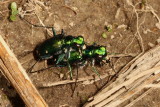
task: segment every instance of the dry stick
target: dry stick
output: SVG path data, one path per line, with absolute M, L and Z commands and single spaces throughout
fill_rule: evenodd
M 126 94 L 125 92 L 125 95 L 119 97 L 121 98 L 118 98 L 118 100 L 112 102 L 112 103 L 106 106 L 111 107 L 115 107 L 119 105 L 123 102 L 127 100 L 139 92 L 143 89 L 145 85 L 152 83 L 160 77 L 160 73 L 154 76 L 152 76 L 147 80 L 139 86 L 136 88 L 132 90 L 127 92 Z M 159 72 L 160 70 L 160 66 L 158 67 L 154 67 L 158 69 L 154 69 L 153 67 L 153 70 L 156 70 L 154 72 L 158 70 Z M 152 70 L 151 68 L 150 70 Z
M 126 77 L 130 78 L 136 75 L 138 74 L 136 74 L 138 70 L 140 73 L 141 70 L 143 70 L 141 71 L 152 68 L 158 61 L 159 63 L 160 57 L 159 58 L 160 50 L 159 52 L 160 49 L 160 45 L 159 45 L 154 48 L 150 50 L 134 62 L 134 64 L 132 64 L 128 70 L 126 71 L 128 72 L 125 72 L 123 77 L 124 77 L 128 76 Z M 137 69 L 135 69 L 134 72 L 132 72 L 130 71 L 133 71 L 133 69 L 136 67 L 138 68 L 139 66 L 142 68 Z M 130 75 L 130 72 L 133 73 Z
M 105 88 L 102 93 L 98 95 L 94 98 L 94 102 L 93 100 L 92 102 L 85 105 L 84 107 L 89 107 L 97 104 L 100 103 L 101 105 L 108 103 L 106 102 L 101 103 L 99 102 L 101 102 L 109 97 L 113 94 L 115 93 L 124 87 L 126 87 L 132 83 L 136 80 L 146 75 L 150 75 L 155 72 L 155 71 L 160 70 L 160 66 L 153 68 L 148 70 L 141 73 L 135 77 L 133 77 L 133 78 L 126 81 L 119 85 L 118 85 L 110 90 L 109 91 L 105 91 Z M 156 75 L 156 79 L 159 78 L 160 74 L 157 76 Z M 114 106 L 109 106 L 112 107 Z M 155 81 L 155 78 L 154 79 Z
M 48 107 L 47 105 L 36 89 L 27 75 L 25 71 L 18 61 L 14 54 L 12 52 L 7 45 L 1 36 L 0 34 L 0 53 L 1 63 L 0 68 L 3 73 L 12 84 L 13 86 L 17 91 L 23 100 L 25 104 L 29 107 Z
M 152 89 L 150 89 L 145 92 L 133 101 L 131 102 L 127 105 L 124 107 L 131 107 L 136 103 L 147 95 L 152 91 L 153 91 L 153 87 Z
M 114 58 L 119 57 L 133 57 L 137 56 L 137 54 L 131 53 L 129 54 L 120 54 L 108 55 L 109 58 L 114 57 Z
M 150 10 L 152 14 L 156 17 L 159 23 L 160 23 L 160 19 L 158 15 L 155 13 L 154 9 L 150 6 L 148 7 L 152 10 Z
M 133 106 L 133 105 L 144 97 L 149 93 L 155 89 L 153 88 L 160 88 L 160 84 L 147 84 L 149 85 L 145 85 L 144 88 L 151 88 L 149 89 L 137 98 L 133 101 L 131 102 L 127 105 L 124 107 L 129 107 Z M 155 67 L 160 65 L 160 60 L 155 66 Z M 153 74 L 156 75 L 158 73 L 156 72 Z M 159 81 L 159 80 L 158 79 L 158 81 Z
M 146 85 L 145 88 L 160 88 L 160 84 L 156 85 L 158 84 L 148 84 L 150 85 Z
M 133 63 L 135 64 L 132 64 L 128 70 L 123 74 L 123 78 L 122 76 L 121 79 L 124 78 L 128 79 L 133 77 L 134 76 L 138 75 L 134 72 L 136 72 L 139 71 L 140 73 L 140 69 L 136 69 L 138 70 L 135 69 L 133 72 L 134 67 L 138 66 L 136 67 L 142 66 L 140 67 L 144 69 L 141 69 L 141 71 L 145 69 L 143 68 L 148 69 L 154 67 L 152 66 L 153 64 L 156 65 L 154 64 L 158 65 L 155 63 L 159 62 L 160 58 L 159 56 L 160 52 L 159 49 L 160 51 L 160 45 L 159 45 L 157 46 L 153 49 L 152 49 L 145 54 L 137 60 Z
M 73 11 L 74 14 L 77 15 L 77 12 L 73 9 L 70 7 L 66 5 L 61 6 L 69 9 L 72 11 Z
M 78 80 L 76 81 L 75 79 L 71 80 L 67 80 L 55 82 L 53 83 L 54 82 L 48 83 L 42 83 L 38 86 L 41 87 L 51 87 L 61 85 L 74 83 L 76 82 L 74 81 L 79 82 L 90 81 L 94 80 L 94 82 L 97 81 L 101 80 L 99 78 L 99 76 L 96 76 L 92 77 L 94 76 L 90 76 L 88 77 L 82 78 L 78 78 Z M 107 73 L 106 75 L 100 76 L 102 80 L 103 79 L 105 78 L 109 75 Z

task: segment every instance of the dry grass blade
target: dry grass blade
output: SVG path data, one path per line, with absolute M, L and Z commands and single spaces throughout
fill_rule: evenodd
M 88 77 L 82 78 L 78 78 L 78 80 L 77 81 L 75 79 L 71 80 L 65 80 L 56 82 L 52 83 L 54 82 L 48 83 L 42 83 L 38 86 L 40 87 L 44 87 L 42 88 L 47 87 L 51 87 L 61 85 L 75 83 L 75 81 L 77 82 L 85 82 L 88 81 L 87 84 L 93 84 L 91 83 L 101 80 L 99 79 L 99 76 L 94 76 L 96 77 L 90 76 Z M 100 76 L 101 79 L 103 79 L 107 77 L 108 76 L 109 76 L 107 73 L 106 75 Z M 84 84 L 85 84 L 86 83 L 84 83 Z

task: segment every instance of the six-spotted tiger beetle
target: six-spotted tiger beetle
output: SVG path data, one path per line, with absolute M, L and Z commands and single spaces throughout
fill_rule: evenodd
M 48 60 L 52 60 L 54 66 L 68 66 L 70 74 L 71 80 L 73 75 L 72 72 L 72 66 L 83 66 L 88 63 L 91 63 L 93 70 L 99 77 L 99 74 L 95 68 L 94 65 L 97 64 L 101 65 L 102 62 L 107 62 L 107 58 L 106 60 L 107 55 L 107 51 L 105 46 L 95 45 L 97 44 L 90 45 L 86 45 L 83 37 L 81 36 L 79 36 L 75 37 L 70 35 L 66 36 L 63 30 L 60 32 L 62 33 L 57 35 L 53 27 L 52 26 L 53 36 L 53 37 L 49 39 L 48 39 L 39 45 L 35 48 L 34 53 L 35 58 L 37 61 Z M 30 68 L 32 69 L 36 63 Z M 39 69 L 38 71 L 40 71 Z
M 52 28 L 53 36 L 52 38 L 46 40 L 35 48 L 34 52 L 34 56 L 37 61 L 30 69 L 29 71 L 32 73 L 37 72 L 37 71 L 32 71 L 33 68 L 35 64 L 39 61 L 45 60 L 50 61 L 52 62 L 52 66 L 39 70 L 38 71 L 42 71 L 49 68 L 53 67 L 57 67 L 57 66 L 61 67 L 68 66 L 70 74 L 70 78 L 72 79 L 73 75 L 72 71 L 72 67 L 76 66 L 77 68 L 77 75 L 75 83 L 75 88 L 74 86 L 73 92 L 73 94 L 76 86 L 76 82 L 78 78 L 78 67 L 80 66 L 84 66 L 89 63 L 90 64 L 91 64 L 92 69 L 99 77 L 100 79 L 100 76 L 95 67 L 93 66 L 96 64 L 101 65 L 104 63 L 108 63 L 109 61 L 107 58 L 107 51 L 105 46 L 97 45 L 96 44 L 90 45 L 86 45 L 83 36 L 79 36 L 75 37 L 71 35 L 65 35 L 64 31 L 62 30 L 60 34 L 57 35 L 54 29 L 54 27 L 45 27 L 47 28 Z M 36 27 L 44 27 L 44 26 L 33 25 L 27 21 L 30 24 Z

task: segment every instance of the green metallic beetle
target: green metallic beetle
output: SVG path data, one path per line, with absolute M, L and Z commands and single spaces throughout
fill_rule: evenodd
M 63 53 L 62 50 L 64 48 L 68 48 L 72 45 L 73 45 L 79 48 L 79 47 L 81 48 L 85 45 L 84 38 L 81 36 L 79 36 L 75 37 L 70 35 L 66 36 L 65 35 L 63 31 L 63 29 L 61 33 L 62 34 L 56 35 L 56 34 L 53 28 L 53 35 L 55 35 L 51 38 L 45 41 L 36 47 L 35 52 L 34 50 L 34 55 L 37 60 L 45 60 L 53 58 L 55 55 L 59 55 Z
M 95 45 L 86 46 L 86 48 L 87 49 L 83 50 L 83 59 L 85 60 L 89 60 L 87 61 L 91 62 L 92 66 L 93 65 L 96 63 L 101 64 L 102 61 L 106 61 L 107 60 L 106 56 L 107 58 L 107 51 L 105 46 L 96 45 L 94 44 Z
M 88 63 L 90 63 L 92 68 L 95 73 L 99 76 L 99 74 L 95 68 L 94 65 L 97 64 L 102 65 L 102 63 L 106 63 L 108 61 L 106 57 L 107 57 L 107 51 L 105 46 L 96 45 L 94 44 L 95 45 L 86 46 L 86 48 L 81 50 L 80 52 L 78 49 L 75 49 L 79 47 L 74 46 L 70 46 L 69 50 L 68 50 L 65 48 L 63 49 L 67 51 L 63 51 L 64 53 L 59 55 L 56 59 L 54 63 L 55 64 L 58 66 L 68 66 L 71 77 L 71 79 L 73 75 L 72 72 L 72 67 L 76 66 L 80 67 L 78 66 L 84 66 Z

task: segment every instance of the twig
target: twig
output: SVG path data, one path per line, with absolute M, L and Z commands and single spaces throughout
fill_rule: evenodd
M 51 87 L 61 85 L 68 84 L 75 83 L 75 79 L 71 80 L 68 80 L 60 81 L 52 83 L 42 83 L 38 86 L 41 87 Z M 94 76 L 91 76 L 83 78 L 79 78 L 78 77 L 77 82 L 81 82 L 90 81 L 92 83 L 100 80 L 99 77 L 99 76 L 96 76 L 92 77 Z M 109 74 L 104 74 L 106 75 L 100 76 L 101 78 L 102 79 L 106 78 L 108 75 Z
M 125 87 L 126 87 L 139 78 L 140 78 L 146 75 L 149 75 L 158 70 L 160 70 L 160 66 L 153 68 L 145 71 L 141 73 L 135 77 L 133 77 L 133 78 L 126 81 L 121 84 L 118 85 L 112 89 L 108 91 L 102 90 L 101 94 L 95 96 L 94 101 L 91 101 L 93 102 L 88 104 L 84 107 L 90 107 L 92 105 L 96 105 L 100 107 L 106 105 L 104 104 L 108 104 L 106 103 L 109 101 L 105 101 L 105 99 L 107 100 L 107 98 L 115 93 L 119 90 L 120 90 Z M 123 96 L 121 96 L 125 98 L 122 98 L 116 101 L 111 103 L 112 104 L 107 105 L 109 107 L 114 107 L 120 104 L 121 102 L 127 100 L 125 99 L 129 99 L 127 97 Z M 157 75 L 149 80 L 149 83 L 154 80 L 158 78 L 160 75 L 160 74 L 158 75 Z M 143 84 L 142 86 L 137 88 L 136 90 L 141 90 L 143 88 Z M 132 97 L 128 95 L 131 93 L 132 92 L 128 92 L 128 93 L 129 94 L 125 96 Z M 133 92 L 135 93 L 138 91 L 133 91 L 132 94 L 133 97 Z M 111 98 L 114 99 L 114 96 Z M 147 81 L 145 84 L 148 83 Z M 125 92 L 124 90 L 123 92 Z M 119 94 L 120 96 L 120 93 Z M 111 102 L 111 99 L 110 100 Z M 102 103 L 99 103 L 100 102 Z
M 47 105 L 36 89 L 34 85 L 32 83 L 22 66 L 20 64 L 15 56 L 9 48 L 1 36 L 0 34 L 0 64 L 1 64 L 0 67 L 1 70 L 7 79 L 11 82 L 13 86 L 19 94 L 23 100 L 25 104 L 29 107 L 33 107 L 31 106 L 38 107 L 48 107 Z
M 137 56 L 137 54 L 133 54 L 131 53 L 129 54 L 120 54 L 108 55 L 109 58 L 114 57 L 133 57 Z
M 148 7 L 152 10 L 150 10 L 152 14 L 156 17 L 159 23 L 160 23 L 160 19 L 158 15 L 155 13 L 154 9 L 150 6 Z
M 160 84 L 149 84 L 143 87 L 147 88 L 160 88 Z
M 61 6 L 64 7 L 68 9 L 69 9 L 74 12 L 75 15 L 77 15 L 77 12 L 73 9 L 70 7 L 66 5 Z
M 147 95 L 152 91 L 154 90 L 152 89 L 150 89 L 148 90 L 141 95 L 133 101 L 126 105 L 125 107 L 131 107 L 136 103 Z
M 135 38 L 137 34 L 139 38 L 138 41 L 140 38 L 140 41 L 139 41 L 142 52 L 137 56 L 137 58 L 141 56 L 144 52 L 144 47 L 143 43 L 144 45 L 143 40 L 139 31 L 140 27 L 142 24 L 143 23 L 144 23 L 145 20 L 142 20 L 144 21 L 140 24 L 139 23 L 139 18 L 136 7 L 134 7 L 140 3 L 138 3 L 134 6 L 129 0 L 127 0 L 127 1 L 127 3 L 132 6 L 133 9 L 136 15 L 137 20 L 136 21 L 136 28 L 137 30 L 135 34 L 134 35 L 133 39 L 132 40 L 126 48 L 124 52 L 125 54 L 127 49 L 131 44 L 132 44 L 134 39 L 135 39 Z M 117 64 L 121 58 L 119 58 L 116 62 L 115 64 Z
M 136 15 L 137 20 L 136 24 L 137 28 L 136 26 L 137 30 L 137 33 L 140 40 L 141 45 L 142 53 L 144 53 L 144 49 L 143 40 L 139 31 L 139 16 L 136 10 L 135 6 L 131 5 L 132 6 L 134 11 Z
M 157 75 L 149 77 L 145 82 L 144 82 L 139 86 L 132 90 L 127 92 L 126 94 L 125 92 L 125 95 L 119 97 L 119 100 L 114 101 L 110 104 L 106 106 L 110 107 L 113 107 L 114 105 L 114 107 L 119 105 L 123 102 L 127 100 L 139 92 L 144 88 L 144 85 L 149 84 L 153 82 L 159 78 L 160 76 L 160 74 Z M 159 70 L 160 70 L 160 68 L 156 69 Z

